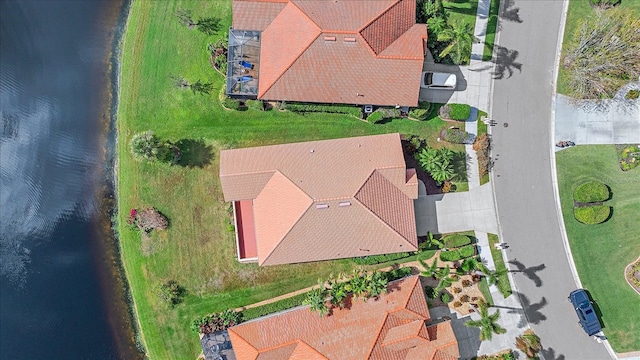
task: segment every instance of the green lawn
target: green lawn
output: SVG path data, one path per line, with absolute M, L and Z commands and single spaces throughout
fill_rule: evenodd
M 259 267 L 254 264 L 241 265 L 236 261 L 234 233 L 227 231 L 228 215 L 218 176 L 219 149 L 395 132 L 418 135 L 432 141 L 446 124 L 438 118 L 422 122 L 401 119 L 373 125 L 348 116 L 320 114 L 303 116 L 288 112 L 272 111 L 227 111 L 221 107 L 218 94 L 225 80 L 210 67 L 206 45 L 216 41 L 222 35 L 208 36 L 180 25 L 173 15 L 177 9 L 192 9 L 194 18 L 216 16 L 222 18 L 222 29 L 227 29 L 231 21 L 231 1 L 139 0 L 133 2 L 123 46 L 120 102 L 118 112 L 118 230 L 123 261 L 141 331 L 141 341 L 151 359 L 178 359 L 195 358 L 200 352 L 198 338 L 189 331 L 189 325 L 194 318 L 213 312 L 250 304 L 315 284 L 318 278 L 326 278 L 330 273 L 349 272 L 355 265 L 351 260 L 344 260 L 284 266 Z M 176 141 L 193 141 L 200 146 L 185 156 L 184 163 L 200 162 L 201 166 L 173 166 L 135 162 L 129 152 L 129 143 L 133 134 L 151 129 L 160 137 Z M 152 234 L 153 254 L 146 256 L 142 254 L 140 235 L 126 225 L 129 209 L 154 206 L 170 219 L 170 229 Z M 172 279 L 185 287 L 188 293 L 183 303 L 171 308 L 161 303 L 154 289 L 160 283 Z M 184 77 L 190 82 L 200 81 L 215 83 L 216 89 L 211 95 L 194 95 L 191 91 L 174 88 L 170 79 L 171 75 Z M 460 151 L 462 146 L 452 146 L 453 150 Z
M 572 252 L 582 284 L 591 294 L 601 313 L 605 333 L 616 352 L 640 351 L 640 310 L 640 297 L 629 287 L 624 278 L 624 269 L 627 264 L 635 260 L 640 253 L 640 237 L 638 237 L 638 220 L 640 212 L 640 167 L 626 172 L 621 171 L 617 163 L 617 153 L 614 145 L 592 145 L 590 146 L 577 146 L 557 153 L 557 166 L 560 195 L 565 224 Z M 608 221 L 597 225 L 584 225 L 575 220 L 573 214 L 573 192 L 578 185 L 591 180 L 600 181 L 608 185 L 612 192 L 612 199 L 604 203 L 613 207 L 613 215 Z
M 496 271 L 503 271 L 507 270 L 501 251 L 495 248 L 494 244 L 498 243 L 499 239 L 498 235 L 494 234 L 488 234 L 489 244 L 493 260 L 495 265 Z M 498 288 L 502 295 L 506 298 L 512 294 L 512 290 L 510 282 L 506 272 L 498 276 Z
M 581 19 L 587 18 L 592 15 L 594 11 L 589 4 L 588 0 L 570 0 L 567 15 L 565 29 L 563 39 L 563 52 L 565 51 L 565 47 L 570 38 L 574 36 L 575 32 L 579 25 Z M 571 90 L 567 87 L 565 79 L 567 75 L 562 65 L 562 58 L 561 56 L 557 85 L 557 92 L 566 95 L 571 94 Z M 640 1 L 636 0 L 623 0 L 619 6 L 620 8 L 634 10 L 636 14 L 640 14 Z
M 464 1 L 443 1 L 443 5 L 448 15 L 449 20 L 447 21 L 451 24 L 458 22 L 462 22 L 471 24 L 472 30 L 475 26 L 477 12 L 478 0 L 466 0 Z M 461 64 L 463 65 L 469 65 L 468 64 Z
M 488 21 L 485 36 L 485 40 L 483 52 L 483 61 L 490 61 L 492 57 L 497 29 L 498 23 L 498 13 L 500 4 L 500 0 L 491 0 L 491 3 L 488 16 Z

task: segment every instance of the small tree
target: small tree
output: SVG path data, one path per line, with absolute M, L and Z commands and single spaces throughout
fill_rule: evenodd
M 491 340 L 493 334 L 502 334 L 506 332 L 506 329 L 502 328 L 497 322 L 500 316 L 500 313 L 498 309 L 494 314 L 489 314 L 488 309 L 488 305 L 483 301 L 479 301 L 478 305 L 479 307 L 480 320 L 472 320 L 465 322 L 465 325 L 471 327 L 476 327 L 480 328 L 480 340 L 483 341 L 487 340 Z
M 191 10 L 187 9 L 178 9 L 174 14 L 178 19 L 179 23 L 185 26 L 192 27 L 195 25 L 192 18 L 192 14 Z
M 130 146 L 132 153 L 136 159 L 141 160 L 165 162 L 174 162 L 178 158 L 180 153 L 178 148 L 172 143 L 168 141 L 162 140 L 156 136 L 151 130 L 137 134 L 132 138 Z
M 538 354 L 542 349 L 540 338 L 530 329 L 525 331 L 523 335 L 516 337 L 516 341 L 515 344 L 517 348 L 526 354 L 527 358 L 531 360 L 535 360 L 539 359 Z
M 186 291 L 183 287 L 179 285 L 177 281 L 173 280 L 168 281 L 159 285 L 157 289 L 157 293 L 163 301 L 167 303 L 171 306 L 177 305 L 183 301 L 183 297 Z

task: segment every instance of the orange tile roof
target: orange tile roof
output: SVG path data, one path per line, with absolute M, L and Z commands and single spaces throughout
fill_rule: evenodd
M 415 24 L 415 0 L 381 0 L 375 1 L 347 0 L 291 0 L 282 8 L 283 3 L 270 3 L 234 0 L 233 27 L 240 30 L 262 30 L 258 98 L 269 100 L 303 101 L 307 102 L 417 106 L 427 33 L 426 24 Z M 265 13 L 264 18 L 257 19 L 261 11 Z
M 414 251 L 418 248 L 413 201 L 417 196 L 417 181 L 413 173 L 406 170 L 399 134 L 379 135 L 229 150 L 220 153 L 220 177 L 226 202 L 253 199 L 255 231 L 259 264 L 266 265 L 323 260 L 399 252 Z
M 413 276 L 390 284 L 388 293 L 382 295 L 379 299 L 366 301 L 354 300 L 349 308 L 334 308 L 330 316 L 320 317 L 306 307 L 294 309 L 283 313 L 250 321 L 230 328 L 229 333 L 237 360 L 256 359 L 270 359 L 270 355 L 278 351 L 279 359 L 374 359 L 411 359 L 442 360 L 457 359 L 459 356 L 457 344 L 450 322 L 440 322 L 434 325 L 429 325 L 430 317 L 428 312 L 419 314 L 405 307 L 411 302 L 411 298 L 417 294 L 426 308 L 426 301 L 419 276 Z

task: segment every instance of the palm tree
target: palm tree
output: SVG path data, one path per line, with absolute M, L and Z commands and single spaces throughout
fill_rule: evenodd
M 439 292 L 452 285 L 455 281 L 455 279 L 451 277 L 444 277 L 440 279 L 439 283 L 435 289 L 436 292 Z
M 423 268 L 425 270 L 421 271 L 421 275 L 425 277 L 430 277 L 435 276 L 438 270 L 437 261 L 435 258 L 432 264 L 433 265 L 427 265 L 425 261 L 423 259 L 419 258 L 418 259 L 418 260 L 420 264 Z
M 473 34 L 473 27 L 470 23 L 457 21 L 447 28 L 438 33 L 437 41 L 447 42 L 448 46 L 440 53 L 439 57 L 444 57 L 450 54 L 452 59 L 455 64 L 463 64 L 468 61 L 471 51 L 471 44 L 479 41 Z
M 520 350 L 525 353 L 528 359 L 536 360 L 539 359 L 538 354 L 542 349 L 540 338 L 531 330 L 526 330 L 523 335 L 516 337 L 516 347 Z
M 448 163 L 441 163 L 436 165 L 435 165 L 433 169 L 429 171 L 431 176 L 438 184 L 442 184 L 445 181 L 450 179 L 454 175 L 454 171 L 452 166 Z
M 450 268 L 448 264 L 445 268 L 441 268 L 436 271 L 434 275 L 436 279 L 441 280 L 446 277 L 450 274 Z
M 328 313 L 329 309 L 326 304 L 327 296 L 327 289 L 321 281 L 317 281 L 319 286 L 311 290 L 307 295 L 302 304 L 310 305 L 310 310 L 317 313 L 322 317 Z
M 474 257 L 470 257 L 472 258 L 468 258 L 464 259 L 457 271 L 460 274 L 468 274 L 474 271 L 479 270 L 480 270 L 480 267 L 484 265 L 476 258 Z
M 491 340 L 493 334 L 502 334 L 506 332 L 506 330 L 496 323 L 500 316 L 499 309 L 493 314 L 490 315 L 488 311 L 488 305 L 483 301 L 479 301 L 478 305 L 481 318 L 480 320 L 472 320 L 465 322 L 465 325 L 471 327 L 480 327 L 480 340 L 483 341 L 487 340 Z
M 445 245 L 444 241 L 434 238 L 433 234 L 430 232 L 428 232 L 427 237 L 427 242 L 431 248 L 433 245 L 439 249 L 443 249 Z

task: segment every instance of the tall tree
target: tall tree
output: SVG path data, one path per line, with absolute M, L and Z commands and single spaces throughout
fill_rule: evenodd
M 439 32 L 437 40 L 443 42 L 449 43 L 439 55 L 442 57 L 449 55 L 455 64 L 464 64 L 468 62 L 472 44 L 472 43 L 480 41 L 473 35 L 473 26 L 469 23 L 459 21 L 455 21 L 452 25 Z
M 480 328 L 480 340 L 483 341 L 492 339 L 493 334 L 502 334 L 506 332 L 506 329 L 505 329 L 496 323 L 500 316 L 499 310 L 492 314 L 489 315 L 488 306 L 483 300 L 478 303 L 479 308 L 480 320 L 472 320 L 465 322 L 465 325 L 471 327 L 476 327 Z

